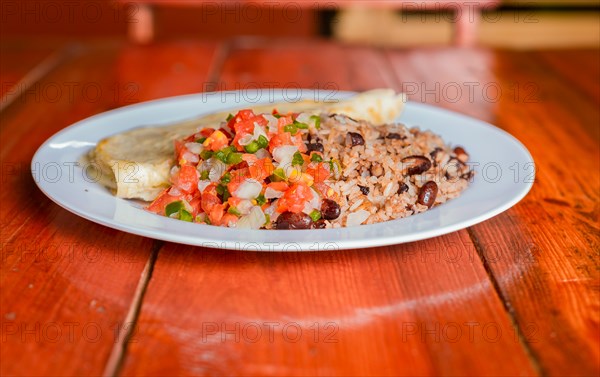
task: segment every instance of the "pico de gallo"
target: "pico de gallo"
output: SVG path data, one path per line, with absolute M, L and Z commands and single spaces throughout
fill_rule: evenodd
M 338 195 L 329 184 L 340 177 L 340 165 L 338 161 L 325 159 L 323 147 L 316 135 L 320 127 L 321 117 L 305 113 L 280 114 L 275 110 L 270 114 L 255 114 L 252 110 L 246 109 L 230 115 L 216 128 L 206 127 L 182 140 L 175 141 L 176 165 L 171 169 L 170 185 L 146 208 L 152 212 L 178 220 L 220 226 L 253 229 L 311 229 L 328 227 L 328 220 L 335 220 L 340 214 Z

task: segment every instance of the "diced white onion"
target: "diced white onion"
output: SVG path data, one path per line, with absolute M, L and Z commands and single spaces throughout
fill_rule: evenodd
M 208 177 L 211 182 L 217 182 L 222 176 L 226 171 L 227 165 L 221 161 L 215 158 L 210 158 L 201 164 L 198 169 L 200 173 L 205 172 L 203 171 L 208 171 L 209 173 Z
M 257 197 L 260 193 L 262 189 L 262 184 L 254 179 L 245 179 L 235 191 L 233 195 L 242 199 L 253 199 Z
M 246 134 L 248 135 L 244 135 L 241 139 L 240 137 L 239 141 L 238 141 L 240 145 L 245 146 L 249 144 L 253 141 L 253 134 Z
M 285 170 L 292 166 L 293 155 L 298 151 L 298 146 L 291 146 L 287 145 L 283 146 L 276 147 L 273 151 L 273 159 L 278 162 L 277 167 L 281 167 Z
M 295 120 L 301 123 L 310 124 L 311 122 L 315 122 L 310 119 L 311 115 L 311 114 L 302 112 L 304 113 L 300 113 Z
M 241 200 L 238 204 L 236 208 L 240 213 L 240 214 L 244 215 L 248 214 L 253 207 L 251 200 Z
M 268 122 L 269 131 L 272 132 L 273 132 L 277 131 L 278 121 L 278 119 L 277 118 L 270 114 L 263 114 L 263 116 Z
M 203 192 L 206 188 L 206 187 L 212 183 L 210 180 L 200 180 L 198 183 L 198 188 L 200 192 Z
M 309 214 L 315 209 L 320 210 L 321 204 L 321 199 L 319 195 L 314 189 L 310 188 L 312 193 L 312 199 L 305 204 L 303 211 L 304 213 Z
M 267 149 L 259 149 L 254 155 L 258 158 L 256 159 L 271 158 L 271 154 L 269 153 Z
M 282 196 L 283 196 L 284 192 L 272 189 L 273 188 L 267 187 L 264 195 L 266 199 L 270 199 L 279 198 Z
M 246 215 L 241 217 L 236 224 L 236 228 L 247 229 L 259 229 L 266 223 L 266 218 L 262 210 L 259 206 L 253 206 L 249 213 Z
M 270 206 L 266 208 L 264 212 L 270 216 L 270 220 L 273 221 L 277 220 L 278 216 L 279 216 L 279 212 L 277 212 L 278 200 L 276 200 L 272 202 Z
M 240 145 L 245 146 L 249 144 L 254 141 L 258 140 L 260 136 L 263 136 L 268 139 L 268 137 L 263 128 L 256 122 L 254 122 L 254 126 L 253 133 L 244 136 L 238 141 Z
M 199 161 L 199 157 L 198 155 L 188 151 L 186 151 L 182 156 L 187 162 L 194 163 L 198 163 Z
M 188 142 L 190 143 L 186 143 L 185 146 L 190 152 L 196 154 L 200 154 L 204 149 L 204 145 L 200 144 L 202 143 Z
M 363 222 L 367 220 L 370 215 L 369 211 L 363 210 L 362 209 L 348 215 L 346 221 L 346 226 L 354 226 L 362 224 Z

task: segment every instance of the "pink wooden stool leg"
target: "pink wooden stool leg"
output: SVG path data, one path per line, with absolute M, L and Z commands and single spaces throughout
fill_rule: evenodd
M 476 43 L 478 27 L 481 19 L 481 10 L 476 8 L 463 6 L 460 9 L 461 14 L 455 23 L 453 39 L 454 45 L 463 47 L 472 46 Z
M 129 30 L 128 28 L 129 39 L 134 42 L 142 44 L 151 42 L 154 37 L 154 16 L 152 7 L 147 4 L 136 3 L 137 7 L 129 23 Z

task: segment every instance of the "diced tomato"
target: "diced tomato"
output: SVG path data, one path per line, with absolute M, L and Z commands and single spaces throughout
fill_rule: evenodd
M 192 198 L 189 202 L 189 203 L 192 208 L 192 216 L 194 217 L 198 215 L 198 214 L 202 212 L 201 203 L 201 197 L 199 193 L 197 193 L 197 195 Z
M 314 194 L 307 185 L 301 182 L 298 182 L 291 186 L 278 201 L 277 211 L 281 213 L 288 211 L 295 213 L 299 213 L 303 210 L 306 203 L 312 199 Z
M 213 133 L 215 132 L 215 129 L 207 127 L 208 128 L 203 128 L 200 132 L 200 133 L 202 136 L 203 137 L 208 137 Z
M 222 219 L 225 214 L 225 207 L 224 203 L 219 205 L 215 205 L 208 214 L 209 219 L 211 223 L 212 224 L 216 225 L 220 225 Z
M 262 181 L 271 175 L 275 169 L 273 164 L 270 158 L 264 158 L 259 160 L 258 160 L 253 164 L 249 166 L 249 173 L 250 177 L 255 179 L 259 181 Z
M 202 210 L 208 214 L 210 214 L 211 210 L 217 206 L 222 205 L 221 201 L 217 195 L 216 189 L 217 183 L 210 183 L 205 189 L 202 193 L 201 198 L 201 206 Z
M 249 168 L 242 168 L 244 169 L 232 170 L 230 173 L 231 177 L 230 181 L 227 186 L 229 192 L 233 195 L 233 194 L 245 179 L 249 177 Z
M 239 144 L 239 140 L 246 135 L 250 135 L 254 133 L 255 123 L 263 127 L 267 125 L 268 121 L 261 115 L 250 118 L 246 120 L 242 120 L 238 122 L 233 124 L 233 128 L 235 132 L 235 136 L 232 143 L 239 151 L 243 151 L 245 149 Z
M 174 144 L 175 153 L 177 161 L 182 161 L 183 157 L 183 153 L 184 154 L 186 150 L 184 142 L 175 139 Z
M 229 145 L 229 140 L 225 134 L 221 131 L 217 130 L 210 135 L 203 143 L 204 147 L 208 149 L 213 151 L 217 151 Z
M 329 177 L 330 176 L 330 172 L 329 168 L 326 164 L 322 163 L 318 163 L 315 167 L 311 167 L 309 166 L 306 171 L 306 173 L 312 175 L 314 179 L 315 182 L 322 182 L 326 181 Z
M 307 149 L 306 145 L 302 138 L 302 136 L 300 132 L 299 131 L 296 135 L 292 136 L 292 141 L 293 145 L 297 146 L 299 151 L 303 153 L 304 153 L 308 150 Z
M 272 153 L 274 149 L 280 146 L 287 145 L 293 145 L 292 141 L 291 136 L 289 133 L 285 132 L 286 133 L 280 133 L 274 134 L 270 136 L 269 147 L 269 151 Z
M 187 164 L 182 166 L 178 172 L 172 179 L 175 186 L 185 193 L 192 194 L 198 190 L 197 186 L 199 178 L 196 168 L 192 165 Z
M 171 188 L 167 188 L 159 194 L 159 196 L 146 208 L 150 211 L 158 214 L 165 215 L 165 207 L 172 202 L 176 201 L 181 200 L 181 196 L 173 196 L 168 193 Z
M 244 199 L 239 198 L 234 196 L 230 196 L 228 200 L 228 203 L 230 207 L 235 207 L 236 209 L 239 205 Z
M 229 213 L 225 213 L 220 220 L 218 225 L 223 226 L 228 226 L 231 224 L 236 224 L 239 219 L 237 216 Z
M 289 187 L 289 186 L 286 182 L 280 181 L 282 182 L 270 182 L 267 186 L 267 187 L 277 191 L 285 192 Z
M 234 125 L 240 121 L 250 119 L 250 118 L 255 116 L 255 115 L 252 110 L 248 109 L 243 109 L 245 110 L 240 110 L 233 118 L 229 120 L 228 125 L 230 129 L 235 130 Z

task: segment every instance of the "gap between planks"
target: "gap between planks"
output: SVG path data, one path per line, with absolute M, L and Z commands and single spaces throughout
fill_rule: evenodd
M 469 236 L 483 265 L 486 273 L 497 295 L 501 301 L 510 322 L 514 329 L 518 335 L 518 340 L 525 352 L 538 376 L 547 375 L 542 368 L 538 358 L 526 341 L 516 318 L 508 302 L 507 298 L 503 293 L 498 282 L 493 273 L 484 255 L 483 249 L 475 233 L 470 226 L 466 229 Z
M 151 252 L 147 262 L 142 272 L 131 303 L 122 326 L 120 326 L 120 332 L 117 340 L 112 349 L 102 375 L 105 377 L 117 376 L 121 369 L 127 353 L 128 342 L 135 333 L 138 319 L 145 294 L 148 286 L 151 279 L 154 267 L 160 250 L 164 246 L 164 241 L 154 240 L 152 246 Z

